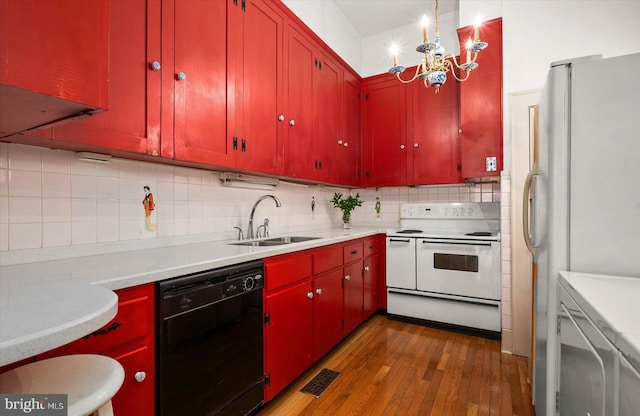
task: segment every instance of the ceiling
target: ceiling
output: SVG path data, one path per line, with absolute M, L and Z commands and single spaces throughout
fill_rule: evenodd
M 432 22 L 435 18 L 435 0 L 333 0 L 337 6 L 352 24 L 362 37 L 368 37 L 414 23 L 418 24 L 423 14 L 427 14 Z M 458 10 L 459 0 L 439 0 L 439 14 L 444 15 Z

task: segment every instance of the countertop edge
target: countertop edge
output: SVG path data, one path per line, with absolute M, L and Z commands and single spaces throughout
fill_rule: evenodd
M 44 298 L 32 300 L 38 303 L 38 309 L 49 308 L 53 309 L 47 316 L 47 322 L 42 328 L 15 338 L 0 340 L 0 367 L 42 353 L 66 344 L 82 337 L 98 329 L 106 324 L 116 316 L 118 308 L 118 296 L 112 291 L 108 289 L 90 285 L 74 285 L 73 298 L 81 298 L 80 302 L 63 302 L 49 302 Z M 1 317 L 2 327 L 2 333 L 9 329 Z M 48 292 L 51 297 L 60 294 Z M 65 291 L 69 287 L 61 286 Z M 61 316 L 60 320 L 55 318 Z

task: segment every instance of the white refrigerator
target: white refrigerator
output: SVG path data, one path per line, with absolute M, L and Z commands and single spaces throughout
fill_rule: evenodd
M 556 415 L 556 392 L 558 388 L 558 370 L 556 316 L 558 294 L 556 288 L 558 272 L 562 270 L 640 277 L 640 73 L 640 54 L 603 59 L 600 55 L 552 63 L 538 107 L 537 140 L 537 158 L 525 184 L 525 200 L 531 199 L 530 213 L 525 209 L 525 239 L 532 252 L 536 270 L 534 296 L 535 351 L 533 393 L 537 416 Z

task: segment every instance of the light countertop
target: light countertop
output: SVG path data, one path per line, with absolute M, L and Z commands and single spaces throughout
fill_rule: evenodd
M 637 321 L 640 317 L 640 278 L 602 275 L 571 272 L 560 272 L 560 282 L 563 286 L 609 340 L 630 362 L 634 367 L 640 371 L 640 325 Z
M 385 233 L 386 229 L 375 227 L 355 227 L 349 230 L 333 229 L 296 232 L 297 236 L 320 237 L 314 240 L 284 245 L 264 247 L 233 245 L 234 241 L 219 241 L 130 251 L 0 267 L 0 366 L 15 362 L 52 349 L 77 339 L 99 328 L 110 321 L 117 313 L 117 297 L 113 290 L 125 288 L 234 264 L 322 246 Z

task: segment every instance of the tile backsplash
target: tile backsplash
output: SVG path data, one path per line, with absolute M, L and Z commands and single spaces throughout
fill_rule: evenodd
M 10 264 L 37 259 L 49 259 L 207 240 L 229 240 L 237 237 L 236 226 L 246 229 L 251 207 L 258 197 L 267 193 L 275 194 L 282 202 L 282 208 L 276 208 L 272 201 L 264 200 L 256 211 L 255 228 L 269 217 L 271 234 L 340 226 L 341 215 L 329 202 L 334 192 L 352 193 L 359 192 L 366 202 L 352 214 L 352 224 L 392 227 L 398 224 L 400 205 L 406 202 L 490 202 L 500 200 L 500 184 L 489 184 L 411 188 L 405 187 L 371 188 L 354 190 L 325 186 L 303 185 L 283 182 L 273 191 L 222 187 L 218 178 L 219 172 L 114 158 L 108 163 L 102 164 L 78 160 L 73 152 L 0 142 L 0 264 Z M 147 221 L 144 208 L 145 186 L 149 187 L 155 205 Z M 381 200 L 381 214 L 377 217 L 375 209 L 376 196 Z M 311 209 L 311 198 L 315 199 L 315 211 Z

